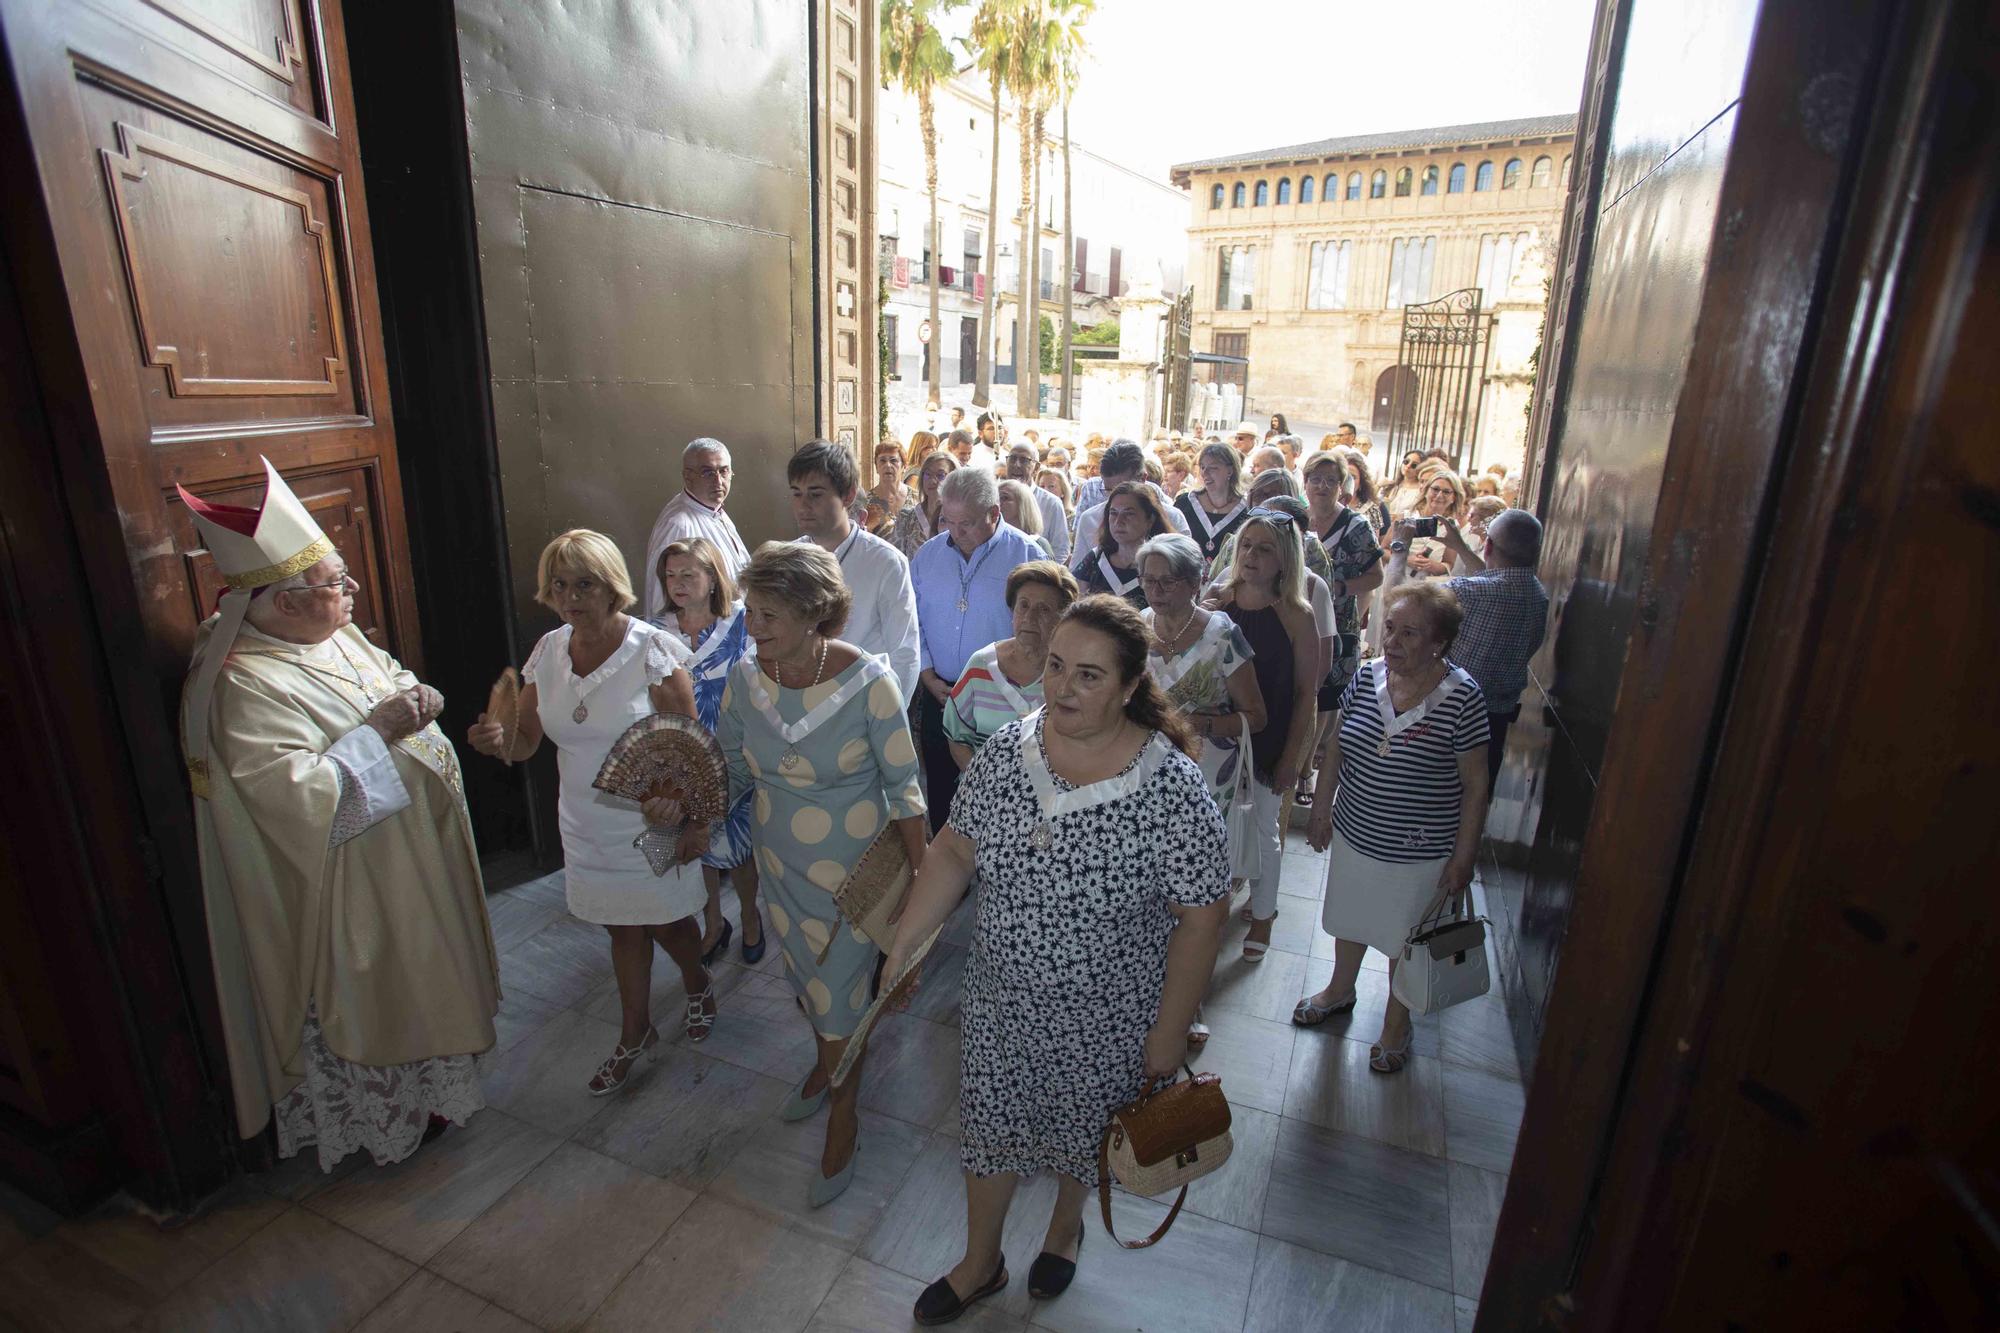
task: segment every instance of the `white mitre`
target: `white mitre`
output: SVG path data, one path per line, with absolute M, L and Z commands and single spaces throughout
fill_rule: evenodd
M 193 664 L 194 675 L 187 692 L 184 734 L 191 784 L 197 797 L 208 795 L 209 716 L 214 684 L 257 590 L 301 573 L 334 553 L 334 546 L 267 458 L 262 458 L 268 485 L 262 506 L 255 509 L 206 501 L 177 486 L 179 495 L 190 511 L 198 535 L 230 588 L 221 599 L 217 621 Z

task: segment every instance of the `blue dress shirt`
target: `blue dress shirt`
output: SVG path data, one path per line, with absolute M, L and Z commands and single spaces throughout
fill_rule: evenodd
M 1047 558 L 1032 538 L 1002 521 L 991 538 L 966 557 L 959 553 L 948 531 L 937 534 L 920 547 L 910 563 L 921 639 L 920 667 L 932 670 L 947 683 L 956 683 L 972 653 L 985 646 L 1013 635 L 1012 617 L 1005 601 L 1006 578 L 1022 563 Z M 968 605 L 963 613 L 956 608 L 962 596 Z

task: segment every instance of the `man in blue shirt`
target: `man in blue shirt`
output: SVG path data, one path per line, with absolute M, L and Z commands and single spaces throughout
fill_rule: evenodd
M 919 622 L 921 666 L 918 695 L 918 729 L 933 833 L 947 820 L 959 775 L 943 726 L 943 704 L 974 651 L 1012 635 L 1013 625 L 1005 594 L 1006 579 L 1019 564 L 1045 557 L 1030 537 L 1002 521 L 995 476 L 984 468 L 966 468 L 948 474 L 940 488 L 939 532 L 916 551 L 910 566 Z

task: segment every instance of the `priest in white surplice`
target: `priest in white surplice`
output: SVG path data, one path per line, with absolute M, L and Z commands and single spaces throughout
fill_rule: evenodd
M 342 558 L 267 460 L 267 493 L 261 510 L 211 504 L 182 491 L 201 539 L 230 586 L 218 613 L 199 627 L 182 717 L 182 739 L 193 789 L 208 923 L 240 1134 L 253 1138 L 275 1116 L 281 1157 L 315 1144 L 323 1170 L 362 1147 L 380 1164 L 408 1157 L 433 1125 L 464 1121 L 483 1105 L 472 1057 L 493 1047 L 499 970 L 456 755 L 434 723 L 444 701 L 352 626 L 354 584 Z
M 683 452 L 683 491 L 667 502 L 658 515 L 648 541 L 644 565 L 638 572 L 642 581 L 641 598 L 648 620 L 663 615 L 668 604 L 657 573 L 661 553 L 673 542 L 705 537 L 723 556 L 733 579 L 749 561 L 750 555 L 731 518 L 722 510 L 732 484 L 732 460 L 726 445 L 710 436 L 692 440 Z

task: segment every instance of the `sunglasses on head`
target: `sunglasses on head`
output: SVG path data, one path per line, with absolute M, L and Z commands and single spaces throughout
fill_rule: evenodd
M 1259 506 L 1248 511 L 1246 518 L 1260 519 L 1281 524 L 1289 527 L 1297 525 L 1294 516 L 1282 510 Z

